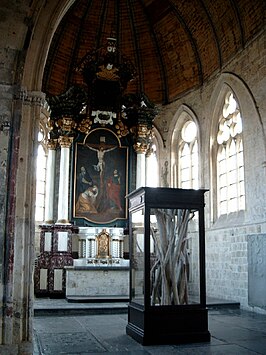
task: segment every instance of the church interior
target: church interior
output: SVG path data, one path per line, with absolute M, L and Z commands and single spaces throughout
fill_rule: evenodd
M 134 204 L 132 193 L 147 188 L 158 202 L 162 201 L 159 191 L 187 191 L 204 194 L 204 265 L 201 258 L 201 245 L 195 236 L 203 220 L 193 212 L 194 225 L 187 216 L 185 232 L 177 232 L 184 237 L 185 247 L 178 251 L 187 289 L 165 303 L 188 304 L 198 298 L 203 265 L 207 296 L 239 303 L 242 309 L 266 315 L 266 59 L 265 16 L 266 4 L 264 0 L 190 0 L 100 0 L 11 0 L 0 3 L 0 159 L 1 175 L 0 198 L 0 330 L 0 346 L 9 346 L 10 352 L 19 348 L 21 353 L 30 355 L 32 344 L 32 325 L 35 299 L 44 297 L 82 300 L 110 298 L 128 300 L 130 296 L 130 268 L 135 268 L 134 292 L 142 296 L 141 276 L 131 258 L 144 252 L 143 231 L 139 221 L 131 229 L 130 205 Z M 154 256 L 163 251 L 157 237 L 164 227 L 160 209 L 152 211 L 156 222 L 151 218 L 149 253 Z M 155 270 L 156 256 L 150 266 L 155 279 L 161 269 Z M 134 243 L 139 251 L 132 255 L 130 249 Z M 161 294 L 154 297 L 153 302 L 163 302 Z M 173 241 L 165 258 L 175 249 Z

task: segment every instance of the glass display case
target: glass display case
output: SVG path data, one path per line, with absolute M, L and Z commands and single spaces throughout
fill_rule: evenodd
M 193 190 L 166 188 L 152 188 L 144 187 L 136 190 L 128 195 L 129 207 L 130 267 L 130 298 L 128 314 L 127 334 L 144 345 L 157 344 L 209 341 L 208 320 L 206 305 L 205 264 L 204 207 L 204 194 L 207 190 Z

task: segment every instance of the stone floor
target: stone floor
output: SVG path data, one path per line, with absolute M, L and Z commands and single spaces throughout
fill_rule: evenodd
M 211 334 L 211 343 L 198 343 L 182 345 L 143 346 L 126 334 L 127 316 L 127 303 L 111 303 L 69 304 L 63 300 L 37 300 L 35 304 L 34 331 L 34 355 L 84 354 L 130 354 L 134 355 L 165 354 L 202 354 L 206 355 L 211 354 L 241 355 L 250 354 L 266 354 L 266 316 L 245 311 L 233 306 L 224 305 L 219 307 L 209 307 L 209 330 Z

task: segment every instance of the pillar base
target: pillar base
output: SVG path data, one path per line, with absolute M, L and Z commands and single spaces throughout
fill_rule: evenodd
M 1 345 L 0 343 L 0 353 L 3 354 L 17 354 L 32 355 L 33 353 L 33 349 L 34 347 L 32 342 L 23 342 L 19 344 L 15 344 Z

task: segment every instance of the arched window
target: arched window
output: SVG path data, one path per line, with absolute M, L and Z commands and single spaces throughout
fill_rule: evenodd
M 225 97 L 225 99 L 222 114 L 219 121 L 219 125 L 217 137 L 218 146 L 217 161 L 217 180 L 218 202 L 218 215 L 226 214 L 245 209 L 244 169 L 242 134 L 242 120 L 239 106 L 232 92 L 229 92 Z
M 190 188 L 197 189 L 199 185 L 199 175 L 198 146 L 197 131 L 197 127 L 194 121 L 190 120 L 183 125 L 181 132 L 181 140 L 179 148 L 179 186 L 182 188 Z
M 44 141 L 45 137 L 43 129 L 41 128 L 38 135 L 38 148 L 37 155 L 36 178 L 36 193 L 35 216 L 35 220 L 36 222 L 40 222 L 44 221 L 45 198 L 45 191 L 46 175 L 46 171 L 47 155 L 45 151 Z

